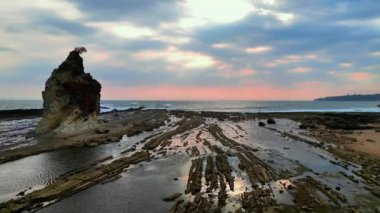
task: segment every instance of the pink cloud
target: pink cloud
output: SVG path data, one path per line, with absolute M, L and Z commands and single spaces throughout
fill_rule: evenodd
M 102 62 L 106 61 L 112 57 L 112 54 L 109 52 L 100 52 L 98 53 L 93 53 L 92 57 L 87 57 L 90 58 L 91 58 L 92 62 L 91 60 L 92 64 L 94 62 Z
M 374 74 L 365 72 L 356 72 L 354 73 L 350 73 L 349 76 L 350 79 L 356 81 L 363 81 L 370 80 L 376 77 L 378 77 Z
M 252 69 L 246 68 L 245 69 L 241 69 L 239 72 L 239 75 L 242 76 L 250 76 L 256 73 L 256 71 Z
M 265 64 L 265 66 L 270 67 L 275 67 L 286 64 L 295 63 L 302 61 L 315 60 L 319 58 L 319 56 L 313 53 L 308 53 L 310 54 L 302 55 L 287 55 L 277 59 L 273 62 L 272 62 Z
M 309 67 L 299 67 L 295 68 L 291 70 L 289 70 L 289 73 L 296 73 L 301 74 L 310 72 L 312 69 Z
M 331 94 L 331 91 L 337 92 L 336 90 L 332 90 L 328 87 L 317 82 L 303 82 L 291 88 L 283 87 L 277 87 L 269 85 L 249 86 L 179 86 L 173 85 L 151 86 L 119 87 L 105 86 L 101 96 L 106 99 L 156 100 L 309 100 L 317 97 L 326 96 L 326 94 Z

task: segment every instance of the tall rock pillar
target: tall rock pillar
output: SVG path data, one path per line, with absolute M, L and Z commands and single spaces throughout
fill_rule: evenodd
M 57 68 L 53 71 L 50 77 L 46 82 L 45 89 L 42 93 L 43 99 L 43 117 L 42 119 L 36 128 L 35 133 L 39 135 L 49 133 L 66 135 L 64 134 L 74 134 L 97 127 L 97 117 L 100 107 L 100 96 L 101 86 L 99 82 L 92 78 L 90 74 L 84 72 L 83 60 L 80 54 L 87 50 L 83 47 L 78 47 L 70 52 L 66 60 Z

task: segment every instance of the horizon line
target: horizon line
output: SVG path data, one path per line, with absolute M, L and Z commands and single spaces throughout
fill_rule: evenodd
M 239 99 L 212 99 L 100 99 L 100 101 L 184 101 L 182 102 L 191 101 L 200 101 L 198 102 L 207 101 L 226 101 L 230 102 L 239 101 L 245 102 L 243 101 L 313 101 L 316 99 L 291 99 L 293 100 L 287 99 Z M 12 99 L 14 98 L 0 98 L 0 101 L 43 101 L 43 99 L 39 99 L 27 98 L 23 99 L 19 98 Z

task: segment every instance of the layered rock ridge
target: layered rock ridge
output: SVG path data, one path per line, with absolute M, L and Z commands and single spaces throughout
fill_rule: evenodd
M 99 103 L 100 99 L 101 84 L 97 81 L 88 73 L 84 73 L 83 58 L 79 55 L 87 50 L 83 47 L 78 47 L 71 51 L 65 61 L 61 63 L 58 68 L 54 69 L 50 77 L 46 82 L 45 89 L 42 93 L 43 99 L 43 117 L 42 119 L 36 128 L 35 133 L 38 135 L 46 134 L 50 133 L 58 135 L 67 135 L 79 133 L 96 127 L 98 124 L 97 117 L 100 107 Z

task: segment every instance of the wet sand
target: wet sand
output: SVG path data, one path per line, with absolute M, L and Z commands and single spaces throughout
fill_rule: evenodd
M 9 176 L 7 171 L 24 160 L 35 158 L 40 159 L 28 165 L 30 170 L 43 172 L 40 166 L 46 155 L 62 152 L 59 164 L 64 166 L 69 157 L 71 161 L 69 168 L 54 170 L 52 176 L 40 175 L 40 181 L 26 180 L 26 184 L 16 185 L 0 193 L 4 198 L 13 199 L 0 204 L 0 212 L 16 212 L 27 210 L 46 212 L 64 212 L 68 210 L 84 212 L 124 211 L 133 212 L 286 212 L 311 211 L 322 212 L 373 211 L 380 206 L 380 169 L 375 155 L 364 155 L 357 150 L 348 149 L 356 142 L 346 140 L 359 132 L 364 132 L 359 136 L 368 139 L 368 132 L 374 132 L 379 122 L 380 115 L 354 114 L 283 113 L 260 114 L 224 113 L 151 110 L 137 110 L 135 111 L 110 113 L 101 116 L 105 121 L 100 130 L 66 138 L 55 139 L 53 144 L 63 142 L 60 146 L 47 145 L 50 149 L 42 149 L 45 145 L 36 146 L 39 152 L 30 152 L 30 148 L 23 147 L 7 150 L 0 154 L 5 164 L 0 165 L 4 174 L 0 178 L 1 184 L 12 186 L 11 176 L 20 176 L 27 175 L 29 171 L 15 172 Z M 69 152 L 74 146 L 76 155 L 83 155 L 83 158 L 74 158 L 64 152 Z M 269 122 L 268 118 L 274 118 L 275 123 Z M 89 150 L 94 150 L 88 158 Z M 108 140 L 113 136 L 116 140 Z M 24 155 L 14 155 L 20 152 Z
M 348 134 L 347 137 L 354 138 L 355 140 L 354 142 L 348 145 L 347 146 L 347 147 L 356 151 L 357 151 L 375 156 L 379 158 L 380 160 L 380 131 L 376 133 L 376 130 L 363 130 L 361 131 L 354 131 L 353 134 Z

